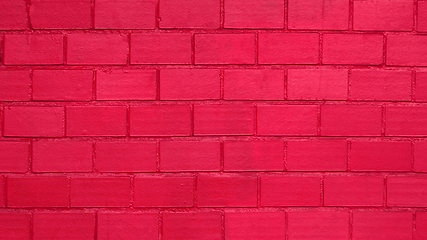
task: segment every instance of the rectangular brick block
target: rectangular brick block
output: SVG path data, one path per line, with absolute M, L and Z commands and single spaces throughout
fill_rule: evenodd
M 387 35 L 387 59 L 386 64 L 396 66 L 427 66 L 427 36 L 421 35 Z
M 99 212 L 97 216 L 97 235 L 99 239 L 121 240 L 124 239 L 132 240 L 145 239 L 158 239 L 158 213 L 128 212 Z
M 416 215 L 416 225 L 414 235 L 414 240 L 421 240 L 427 238 L 427 213 L 425 212 L 417 212 Z
M 412 212 L 355 212 L 353 215 L 353 239 L 372 239 L 383 240 L 392 239 L 401 240 L 412 239 Z
M 31 82 L 30 77 L 30 72 L 26 71 L 18 70 L 19 71 L 13 70 L 15 71 L 0 71 L 0 101 L 30 101 L 30 86 Z
M 20 172 L 22 173 L 28 171 L 29 151 L 29 147 L 30 147 L 28 142 L 3 141 L 0 141 L 0 172 Z
M 221 212 L 211 211 L 213 212 L 188 212 L 184 213 L 176 212 L 165 212 L 163 215 L 163 240 L 167 240 L 186 239 L 190 240 L 209 239 L 221 239 Z
M 0 30 L 18 30 L 27 29 L 29 24 L 28 24 L 26 8 L 26 0 L 4 0 L 0 2 L 0 16 L 3 16 L 0 22 Z
M 415 82 L 415 86 L 414 97 L 416 101 L 423 101 L 423 102 L 427 101 L 427 72 L 417 71 L 416 73 Z
M 422 141 L 418 141 L 413 143 L 414 147 L 413 151 L 414 159 L 414 171 L 417 172 L 427 172 L 427 142 Z
M 25 240 L 30 239 L 30 213 L 22 212 L 0 212 L 0 240 Z
M 417 1 L 417 8 L 418 12 L 417 19 L 417 25 L 418 29 L 416 30 L 426 32 L 427 30 L 427 2 L 423 1 L 419 1 L 418 3 Z
M 385 132 L 386 136 L 427 136 L 427 106 L 387 106 L 386 109 L 386 124 L 385 122 L 386 127 Z
M 387 206 L 412 207 L 427 207 L 427 178 L 423 177 L 411 177 L 387 177 Z

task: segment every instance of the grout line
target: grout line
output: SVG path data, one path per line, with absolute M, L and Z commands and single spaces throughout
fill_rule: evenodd
M 91 29 L 95 29 L 95 0 L 91 0 Z

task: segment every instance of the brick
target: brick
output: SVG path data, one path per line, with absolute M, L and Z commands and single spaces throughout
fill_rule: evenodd
M 257 134 L 260 135 L 317 135 L 317 118 L 318 106 L 314 105 L 273 105 L 269 106 L 265 105 L 259 105 L 257 108 Z
M 253 135 L 253 107 L 248 105 L 196 105 L 194 108 L 194 134 L 197 135 Z
M 197 178 L 197 205 L 200 207 L 256 207 L 257 203 L 257 177 L 247 176 L 243 176 L 224 174 L 226 175 L 199 175 Z
M 123 65 L 127 63 L 128 54 L 129 50 L 128 45 L 128 38 L 126 35 L 118 34 L 69 34 L 67 42 L 68 43 L 67 50 L 67 63 L 71 65 L 95 65 L 100 64 L 119 65 Z
M 26 240 L 30 239 L 30 214 L 23 212 L 0 212 L 0 240 Z
M 130 0 L 115 1 L 111 0 L 97 0 L 95 6 L 95 13 L 94 11 L 95 19 L 95 28 L 98 29 L 155 29 L 155 12 L 156 2 L 153 0 L 144 1 Z
M 18 172 L 23 173 L 28 170 L 29 146 L 29 142 L 20 142 L 4 141 L 0 141 L 0 172 Z
M 127 212 L 99 212 L 97 218 L 97 235 L 99 239 L 121 240 L 122 239 L 134 240 L 145 239 L 158 239 L 158 213 Z
M 3 63 L 6 65 L 44 65 L 63 64 L 63 35 L 59 34 L 18 34 L 16 35 L 5 35 L 3 45 L 4 43 L 4 53 Z
M 403 66 L 427 66 L 427 36 L 419 35 L 387 35 L 387 58 L 386 65 Z
M 288 4 L 288 29 L 305 29 L 338 30 L 348 30 L 349 12 L 349 5 L 348 1 L 336 0 L 331 1 L 311 0 L 306 1 L 290 0 Z
M 323 240 L 334 240 L 349 239 L 349 213 L 345 211 L 299 211 L 293 212 L 293 211 L 288 213 L 288 223 L 287 234 L 289 239 L 302 240 L 310 239 Z
M 353 239 L 374 239 L 381 240 L 392 239 L 401 240 L 412 239 L 412 212 L 354 212 L 353 215 Z
M 96 96 L 97 100 L 156 100 L 156 70 L 116 70 L 107 72 L 97 71 L 96 86 Z
M 411 31 L 413 27 L 413 19 L 414 3 L 410 0 L 393 1 L 379 0 L 356 0 L 354 3 L 353 30 L 365 30 L 388 31 Z
M 96 142 L 95 150 L 96 152 L 95 165 L 95 169 L 100 172 L 156 172 L 156 144 L 153 140 L 148 142 L 136 141 L 116 142 L 110 141 L 108 142 Z
M 427 178 L 421 177 L 387 177 L 387 206 L 415 207 L 427 207 Z
M 285 212 L 225 212 L 225 239 L 250 239 L 254 240 L 273 239 L 285 239 Z
M 33 91 L 33 100 L 42 101 L 88 101 L 92 100 L 93 70 L 34 70 L 32 79 L 33 83 L 32 87 Z
M 394 142 L 390 141 L 352 141 L 349 160 L 350 162 L 350 169 L 353 171 L 411 171 L 411 142 L 407 141 L 398 141 Z
M 427 72 L 416 72 L 415 86 L 414 97 L 416 101 L 427 101 Z
M 323 105 L 321 108 L 321 136 L 379 136 L 381 135 L 381 128 L 382 110 L 380 106 L 345 105 Z
M 342 69 L 289 69 L 287 76 L 287 99 L 290 100 L 347 100 L 348 90 L 348 70 Z
M 315 33 L 260 33 L 259 36 L 258 59 L 260 64 L 317 64 L 319 61 L 319 34 Z
M 159 24 L 160 28 L 219 28 L 220 24 L 220 0 L 183 0 L 179 1 L 173 0 L 163 0 L 159 2 Z
M 286 146 L 286 167 L 287 171 L 347 171 L 347 141 L 343 140 L 305 140 L 303 141 L 287 141 Z
M 267 2 L 260 0 L 230 0 L 224 2 L 224 27 L 227 28 L 284 28 L 284 1 L 278 0 L 271 0 Z
M 414 235 L 414 240 L 419 240 L 426 239 L 427 237 L 427 213 L 425 212 L 417 212 L 416 215 L 416 225 Z
M 427 135 L 427 108 L 423 106 L 387 106 L 386 109 L 386 118 L 385 116 L 386 124 L 385 122 L 386 127 L 385 132 L 386 136 L 423 136 Z
M 221 212 L 190 212 L 186 213 L 174 212 L 165 212 L 163 215 L 163 240 L 168 240 L 185 239 L 189 240 L 210 239 L 221 239 Z
M 60 137 L 64 135 L 64 107 L 29 107 L 9 106 L 4 109 L 4 136 L 39 137 Z
M 191 35 L 185 33 L 181 34 L 159 33 L 161 34 L 154 33 L 156 34 L 131 34 L 131 48 L 130 55 L 132 64 L 191 64 Z
M 160 100 L 201 100 L 220 99 L 220 71 L 217 69 L 161 69 L 160 74 Z
M 67 120 L 67 125 L 66 132 L 67 136 L 126 136 L 126 106 L 71 106 L 66 108 Z
M 417 19 L 417 25 L 418 29 L 416 30 L 426 32 L 427 30 L 427 2 L 422 1 L 418 1 L 420 2 L 417 2 L 417 10 L 418 14 Z
M 71 202 L 71 207 L 130 207 L 130 177 L 100 177 L 96 178 L 86 177 L 79 177 L 77 178 L 71 178 L 70 196 Z
M 92 172 L 92 143 L 87 141 L 34 141 L 32 145 L 32 170 L 35 172 Z
M 344 64 L 367 65 L 379 65 L 383 63 L 383 35 L 377 34 L 323 34 L 323 64 Z
M 28 24 L 26 8 L 26 0 L 5 0 L 0 2 L 0 16 L 2 16 L 2 20 L 0 22 L 0 30 L 20 30 L 28 28 Z
M 36 29 L 87 29 L 91 27 L 91 8 L 92 4 L 90 0 L 73 0 L 63 1 L 39 0 L 32 0 L 30 7 L 30 18 L 32 27 Z
M 414 158 L 414 171 L 417 172 L 427 172 L 427 142 L 420 142 L 416 141 L 418 142 L 414 142 L 414 148 L 413 152 Z M 0 151 L 1 153 L 1 149 Z
M 0 101 L 30 101 L 30 86 L 31 82 L 30 77 L 30 71 L 0 71 Z
M 224 170 L 227 171 L 283 171 L 284 167 L 284 145 L 283 141 L 224 141 Z
M 376 70 L 371 70 L 359 69 L 357 70 L 352 70 L 350 76 L 350 80 L 349 82 L 350 86 L 349 99 L 354 100 L 372 100 L 395 101 L 411 101 L 411 81 L 412 75 L 411 71 Z
M 90 240 L 95 238 L 95 213 L 89 212 L 35 212 L 33 216 L 34 220 L 33 221 L 33 240 L 50 239 L 56 239 L 79 240 Z
M 195 34 L 195 63 L 198 64 L 255 64 L 255 34 Z
M 220 171 L 220 142 L 211 142 L 203 141 L 205 142 L 187 141 L 162 141 L 160 144 L 160 171 L 167 172 L 194 171 Z
M 193 205 L 194 177 L 139 177 L 134 180 L 135 187 L 134 192 L 134 206 L 139 207 L 192 207 Z
M 7 204 L 8 207 L 69 207 L 68 179 L 65 177 L 8 177 L 7 182 L 7 191 L 8 189 Z
M 224 99 L 229 100 L 284 100 L 284 70 L 264 69 L 262 70 L 225 70 L 224 75 Z
M 149 106 L 131 107 L 130 112 L 130 136 L 188 136 L 191 134 L 191 110 L 189 105 L 153 105 Z
M 261 206 L 320 206 L 321 201 L 321 197 L 320 193 L 321 189 L 320 184 L 320 177 L 305 177 L 283 176 L 265 176 L 261 178 Z

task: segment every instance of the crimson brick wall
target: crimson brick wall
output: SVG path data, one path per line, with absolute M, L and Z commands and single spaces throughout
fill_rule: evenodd
M 0 0 L 0 240 L 135 240 L 139 239 L 158 240 L 262 240 L 427 240 L 427 0 L 197 0 Z

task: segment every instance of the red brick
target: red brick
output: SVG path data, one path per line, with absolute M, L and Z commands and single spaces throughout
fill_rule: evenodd
M 383 35 L 377 34 L 323 34 L 323 64 L 345 64 L 368 65 L 379 65 L 383 63 Z
M 382 110 L 380 106 L 343 105 L 323 105 L 321 108 L 321 135 L 326 136 L 381 136 L 381 128 Z
M 249 239 L 253 240 L 276 239 L 285 239 L 285 212 L 225 212 L 225 239 L 231 239 L 242 240 Z
M 131 34 L 131 64 L 189 64 L 191 63 L 191 35 L 185 33 L 181 34 L 159 33 L 161 34 L 154 33 L 156 34 Z
M 0 30 L 19 30 L 28 28 L 28 24 L 26 8 L 26 0 L 4 0 L 0 2 L 0 16 L 2 16 L 2 20 L 0 22 Z
M 257 134 L 260 135 L 317 135 L 317 118 L 318 106 L 312 105 L 273 105 L 269 106 L 263 105 L 259 105 L 257 108 Z
M 35 212 L 33 216 L 34 220 L 33 221 L 33 239 L 36 240 L 56 239 L 79 240 L 90 240 L 95 238 L 95 227 L 96 223 L 95 213 L 89 212 Z
M 284 145 L 283 141 L 224 141 L 224 170 L 227 171 L 283 171 L 284 167 Z
M 427 66 L 427 36 L 419 35 L 387 35 L 387 58 L 386 65 L 405 66 Z
M 7 182 L 7 206 L 10 207 L 69 207 L 68 179 L 65 177 L 8 177 Z
M 330 1 L 312 0 L 303 1 L 295 0 L 290 0 L 288 4 L 288 29 L 310 29 L 333 30 L 348 30 L 349 10 L 349 1 L 335 0 Z
M 398 141 L 394 142 L 390 141 L 352 141 L 349 160 L 350 162 L 350 169 L 353 171 L 411 171 L 411 142 L 407 141 Z
M 427 178 L 423 177 L 387 177 L 387 206 L 417 207 L 427 207 Z
M 264 69 L 266 70 L 225 70 L 224 77 L 224 99 L 229 100 L 284 100 L 284 70 Z
M 71 65 L 94 65 L 99 64 L 122 65 L 126 64 L 129 50 L 128 45 L 128 39 L 127 35 L 117 34 L 68 34 L 67 59 L 67 63 Z
M 425 212 L 417 212 L 416 215 L 416 226 L 414 234 L 414 240 L 422 240 L 427 238 L 427 213 Z
M 372 70 L 359 69 L 357 70 L 352 70 L 351 72 L 349 84 L 350 84 L 350 89 L 349 98 L 352 100 L 373 100 L 396 101 L 411 101 L 411 81 L 412 75 L 411 71 L 376 70 L 378 69 Z
M 97 171 L 102 172 L 156 172 L 156 144 L 154 141 L 144 142 L 133 142 L 128 141 L 124 142 L 97 142 L 95 148 L 96 154 L 95 167 Z
M 59 34 L 20 34 L 18 35 L 5 35 L 4 46 L 4 56 L 3 63 L 6 65 L 42 65 L 63 64 L 63 35 Z
M 194 177 L 139 177 L 134 180 L 135 187 L 134 192 L 134 206 L 139 207 L 193 207 Z
M 130 177 L 101 177 L 95 178 L 87 177 L 71 178 L 71 189 L 70 191 L 71 207 L 129 207 L 130 203 Z
M 415 87 L 414 97 L 416 101 L 427 101 L 427 72 L 416 72 Z
M 386 136 L 423 136 L 427 135 L 427 108 L 424 106 L 386 106 L 386 124 Z
M 97 72 L 96 85 L 96 96 L 97 100 L 156 100 L 156 70 L 116 70 L 107 72 L 99 71 Z
M 421 31 L 426 32 L 427 30 L 427 2 L 423 1 L 419 1 L 418 3 L 417 1 L 417 10 L 418 14 L 417 18 L 418 22 L 417 23 L 418 31 Z
M 314 239 L 319 240 L 334 240 L 349 239 L 349 216 L 348 212 L 344 211 L 298 211 L 296 212 L 288 212 L 288 225 L 287 234 L 289 239 L 302 240 Z
M 33 100 L 50 101 L 88 101 L 92 100 L 93 71 L 89 70 L 33 70 L 33 87 L 32 85 L 33 92 Z
M 0 240 L 26 240 L 30 239 L 30 214 L 22 212 L 0 212 Z
M 95 6 L 95 13 L 94 11 L 95 19 L 95 28 L 98 29 L 155 29 L 155 13 L 156 1 L 152 0 L 145 1 L 131 0 L 116 1 L 110 0 L 97 0 Z
M 306 177 L 284 176 L 265 176 L 261 178 L 261 205 L 264 206 L 320 206 L 321 201 L 321 197 L 320 193 L 321 189 L 320 182 L 320 177 Z
M 347 141 L 343 140 L 305 140 L 303 141 L 288 141 L 287 146 L 286 165 L 287 171 L 347 171 Z
M 203 141 L 205 142 L 187 141 L 162 141 L 160 144 L 160 171 L 167 172 L 194 171 L 220 171 L 220 142 L 211 142 Z
M 125 239 L 129 240 L 150 239 L 158 239 L 158 213 L 127 212 L 99 212 L 97 218 L 97 233 L 98 239 L 120 240 Z
M 427 172 L 427 142 L 423 142 L 425 141 L 421 142 L 414 142 L 414 171 L 417 172 Z M 1 149 L 0 151 L 1 153 Z
M 0 101 L 30 101 L 30 83 L 31 85 L 30 75 L 29 71 L 0 71 Z
M 289 69 L 287 76 L 287 99 L 290 100 L 347 100 L 348 90 L 348 70 L 342 69 Z
M 62 1 L 40 0 L 32 0 L 30 7 L 30 17 L 31 23 L 33 28 L 38 29 L 87 29 L 91 27 L 91 7 L 92 5 L 91 0 L 72 0 Z
M 32 170 L 35 172 L 92 172 L 92 143 L 87 141 L 34 141 L 32 145 Z
M 220 99 L 220 71 L 217 69 L 162 69 L 160 72 L 160 100 L 199 100 Z
M 30 136 L 37 137 L 60 137 L 64 135 L 64 107 L 25 107 L 13 106 L 11 107 L 5 107 L 4 112 L 4 136 L 19 136 L 26 137 Z
M 390 239 L 399 240 L 403 240 L 412 239 L 412 212 L 355 212 L 353 215 L 353 239 L 367 239 L 386 240 Z
M 227 174 L 222 175 L 199 175 L 197 178 L 197 205 L 200 207 L 256 207 L 257 203 L 257 177 L 247 176 L 242 176 Z
M 258 58 L 260 64 L 317 64 L 319 61 L 319 34 L 315 33 L 261 33 L 259 36 Z
M 130 136 L 188 136 L 191 134 L 191 110 L 189 105 L 153 105 L 149 106 L 131 107 L 130 112 Z
M 194 134 L 197 135 L 253 135 L 253 107 L 248 105 L 196 105 L 194 108 Z
M 224 27 L 227 28 L 284 28 L 284 1 L 280 0 L 271 0 L 267 2 L 260 0 L 229 0 L 224 2 L 224 8 L 225 14 Z
M 66 132 L 67 136 L 126 136 L 126 106 L 71 106 L 66 108 L 67 120 L 67 125 Z
M 187 213 L 165 212 L 163 215 L 163 240 L 168 240 L 185 239 L 189 240 L 210 239 L 221 239 L 221 212 L 203 212 Z
M 28 168 L 29 148 L 29 142 L 22 142 L 0 141 L 0 172 L 22 172 L 20 173 L 26 172 Z
M 160 28 L 219 28 L 220 24 L 220 0 L 182 0 L 178 1 L 174 0 L 163 0 L 159 2 L 159 22 Z

